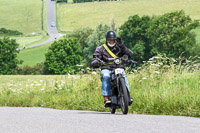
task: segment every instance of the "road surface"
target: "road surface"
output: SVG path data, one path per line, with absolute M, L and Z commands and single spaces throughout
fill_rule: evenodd
M 133 114 L 123 115 L 120 113 L 115 114 L 111 114 L 108 112 L 81 111 L 73 110 L 60 110 L 44 108 L 40 108 L 32 107 L 34 108 L 18 107 L 0 107 L 0 132 L 5 133 L 200 133 L 200 118 L 185 117 L 179 116 L 145 115 L 139 115 Z
M 47 25 L 48 33 L 50 37 L 49 39 L 43 42 L 29 46 L 25 47 L 26 48 L 31 48 L 46 44 L 54 41 L 59 38 L 63 36 L 65 34 L 62 34 L 58 33 L 57 28 L 58 27 L 51 27 L 51 23 L 54 22 L 56 25 L 56 5 L 55 1 L 47 0 L 46 0 L 47 2 Z M 20 50 L 24 48 L 19 48 Z

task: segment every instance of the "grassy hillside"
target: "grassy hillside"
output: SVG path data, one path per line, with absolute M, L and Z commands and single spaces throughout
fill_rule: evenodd
M 177 10 L 183 10 L 194 19 L 199 19 L 200 21 L 200 7 L 199 9 L 200 1 L 198 0 L 128 0 L 130 1 L 100 2 L 90 3 L 68 4 L 58 4 L 58 16 L 60 28 L 60 30 L 65 31 L 69 31 L 80 28 L 81 27 L 91 27 L 93 28 L 100 22 L 104 23 L 109 24 L 109 23 L 113 17 L 118 26 L 122 24 L 127 20 L 129 16 L 137 14 L 142 15 L 160 15 L 169 12 Z
M 41 21 L 42 5 L 42 1 L 40 0 L 0 0 L 0 28 L 5 28 L 13 30 L 17 30 L 24 33 L 39 32 L 41 31 L 42 25 Z
M 37 43 L 42 42 L 49 38 L 49 36 L 37 35 L 39 36 L 27 36 L 15 37 L 11 37 L 9 38 L 16 39 L 17 43 L 19 44 L 19 48 L 21 48 L 25 46 L 29 46 Z
M 50 42 L 49 44 L 47 44 L 40 46 L 34 48 L 21 50 L 18 56 L 18 58 L 24 61 L 23 65 L 22 63 L 23 67 L 25 65 L 33 66 L 37 64 L 38 63 L 44 62 L 45 58 L 45 53 L 47 52 L 48 48 L 51 44 Z

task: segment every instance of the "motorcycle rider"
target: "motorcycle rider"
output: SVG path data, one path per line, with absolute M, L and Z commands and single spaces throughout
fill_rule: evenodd
M 124 45 L 121 38 L 117 37 L 115 31 L 111 30 L 108 30 L 106 34 L 106 44 L 97 47 L 93 55 L 93 58 L 91 63 L 92 67 L 97 68 L 101 66 L 101 76 L 102 82 L 102 94 L 104 98 L 104 102 L 105 106 L 111 103 L 110 96 L 111 96 L 110 85 L 110 74 L 113 68 L 115 68 L 115 65 L 113 64 L 103 65 L 102 67 L 100 59 L 101 60 L 107 63 L 108 63 L 108 58 L 113 58 L 113 57 L 112 53 L 115 55 L 115 57 L 121 57 L 125 54 L 129 56 L 130 57 L 132 56 L 133 52 Z M 126 87 L 127 87 L 130 91 L 128 82 L 127 77 L 124 70 L 123 74 L 124 73 Z M 119 67 L 124 69 L 124 65 L 120 65 Z M 130 97 L 129 102 L 133 103 L 132 102 L 132 97 Z M 109 54 L 109 50 L 112 52 L 111 54 L 110 52 Z M 108 50 L 106 48 L 106 47 L 110 49 Z

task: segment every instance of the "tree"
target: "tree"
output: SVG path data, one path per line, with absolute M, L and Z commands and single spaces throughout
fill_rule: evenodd
M 189 57 L 193 51 L 191 49 L 196 46 L 195 34 L 191 32 L 193 28 L 194 29 L 199 25 L 198 21 L 194 21 L 182 11 L 174 11 L 176 12 L 167 13 L 161 16 L 148 17 L 148 16 L 139 17 L 138 15 L 131 16 L 120 28 L 120 35 L 129 48 L 133 50 L 134 53 L 133 58 L 139 62 L 141 62 L 144 60 L 148 60 L 149 58 L 158 54 L 163 54 L 169 57 L 175 57 L 173 58 L 179 57 L 182 52 L 184 52 L 184 57 Z
M 45 62 L 44 62 L 46 73 L 51 74 L 62 74 L 71 73 L 75 73 L 78 71 L 76 65 L 80 63 L 82 59 L 81 54 L 81 49 L 80 45 L 77 40 L 78 39 L 72 38 L 65 38 L 54 42 L 55 43 L 52 43 L 48 50 L 48 51 L 45 55 Z
M 149 27 L 150 27 L 151 20 L 152 19 L 148 16 L 139 17 L 138 15 L 134 15 L 129 17 L 128 21 L 127 21 L 119 28 L 120 32 L 119 31 L 120 37 L 124 40 L 124 44 L 133 51 L 133 59 L 139 61 L 137 62 L 141 62 L 144 60 L 146 60 L 150 58 L 149 51 L 150 51 L 149 47 L 150 39 L 146 36 L 146 32 Z
M 196 43 L 195 34 L 190 31 L 196 28 L 197 28 L 199 24 L 198 21 L 193 21 L 190 17 L 185 15 L 184 11 L 174 11 L 176 12 L 167 13 L 152 20 L 152 23 L 148 29 L 146 34 L 147 36 L 150 40 L 150 44 L 149 44 L 151 48 L 150 53 L 152 56 L 157 54 L 160 53 L 165 54 L 169 57 L 175 57 L 175 58 L 179 57 L 182 52 L 184 52 L 184 57 L 188 57 L 190 56 L 192 51 L 191 50 L 195 45 Z
M 84 54 L 83 53 L 84 57 L 84 62 L 88 63 L 89 65 L 93 57 L 93 54 L 96 48 L 101 45 L 105 43 L 106 41 L 106 40 L 105 36 L 107 31 L 111 29 L 110 28 L 108 25 L 99 24 L 96 29 L 88 38 L 88 47 L 85 48 L 83 52 Z
M 83 28 L 73 31 L 73 33 L 67 36 L 72 37 L 78 38 L 77 39 L 81 46 L 82 51 L 83 53 L 83 51 L 87 46 L 88 48 L 88 38 L 92 33 L 94 30 L 88 27 L 84 28 Z
M 18 65 L 22 63 L 23 62 L 17 59 L 17 55 L 19 52 L 20 51 L 16 50 L 18 48 L 19 44 L 15 42 L 17 41 L 13 39 L 9 39 L 8 37 L 3 37 L 5 38 L 0 39 L 0 74 L 15 74 L 18 67 Z

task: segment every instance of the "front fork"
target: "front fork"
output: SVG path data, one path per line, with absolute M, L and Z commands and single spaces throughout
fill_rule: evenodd
M 119 74 L 117 77 L 116 82 L 117 80 L 117 85 L 118 93 L 118 97 L 122 97 L 123 95 L 123 93 L 121 93 L 122 89 L 121 91 L 120 86 L 121 82 L 120 84 L 120 78 L 124 78 L 122 74 Z

